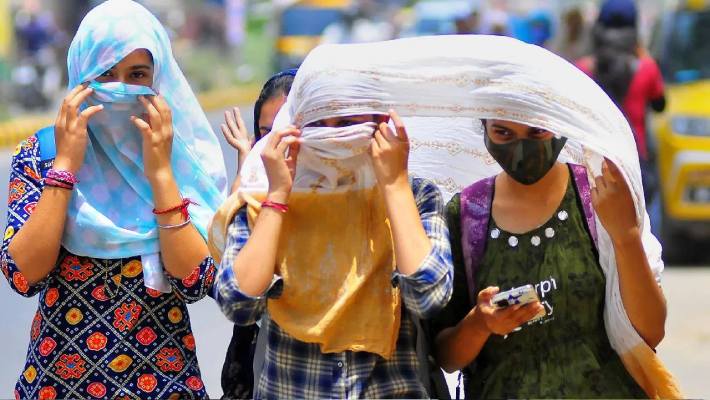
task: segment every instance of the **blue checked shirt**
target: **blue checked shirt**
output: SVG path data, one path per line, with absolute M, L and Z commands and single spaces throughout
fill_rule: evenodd
M 443 199 L 437 187 L 429 181 L 413 177 L 410 181 L 423 226 L 432 244 L 432 251 L 422 262 L 417 272 L 409 276 L 393 272 L 393 284 L 400 287 L 404 305 L 396 350 L 391 359 L 387 360 L 373 353 L 349 351 L 323 354 L 317 344 L 302 342 L 291 337 L 269 318 L 266 306 L 268 298 L 276 298 L 282 293 L 282 279 L 276 275 L 266 293 L 259 297 L 250 297 L 241 292 L 233 271 L 233 264 L 237 254 L 246 243 L 250 233 L 245 210 L 240 210 L 229 228 L 226 248 L 214 285 L 214 297 L 227 318 L 240 325 L 254 324 L 267 312 L 260 328 L 266 330 L 267 343 L 264 364 L 254 392 L 255 398 L 423 398 L 428 396 L 418 376 L 419 363 L 416 351 L 417 331 L 412 317 L 429 318 L 444 307 L 451 297 L 453 285 L 453 269 L 447 228 L 443 212 Z

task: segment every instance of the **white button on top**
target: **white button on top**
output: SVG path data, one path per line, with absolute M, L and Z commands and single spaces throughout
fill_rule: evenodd
M 508 240 L 508 242 L 511 247 L 515 247 L 517 246 L 519 241 L 518 241 L 517 237 L 513 236 L 510 236 Z
M 496 239 L 500 236 L 500 230 L 498 228 L 494 228 L 491 232 L 490 234 L 491 238 Z
M 541 244 L 541 238 L 538 236 L 536 235 L 531 238 L 531 244 L 537 247 L 538 246 Z
M 563 210 L 559 212 L 558 215 L 559 220 L 563 221 L 567 220 L 569 216 L 567 212 L 568 211 Z
M 338 361 L 337 364 L 338 367 L 341 368 L 342 368 L 344 364 L 343 363 L 342 361 Z

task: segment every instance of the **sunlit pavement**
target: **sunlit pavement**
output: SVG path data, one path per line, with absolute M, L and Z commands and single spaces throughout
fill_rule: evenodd
M 658 353 L 679 380 L 685 396 L 689 398 L 707 398 L 710 394 L 710 381 L 707 374 L 710 364 L 710 266 L 702 267 L 666 267 L 663 283 L 669 310 L 665 339 L 659 348 Z M 26 299 L 12 292 L 4 279 L 0 279 L 0 320 L 2 324 L 0 331 L 0 398 L 11 398 L 15 382 L 22 371 L 29 337 L 30 324 L 36 310 L 37 298 Z M 208 298 L 189 307 L 190 316 L 197 343 L 198 357 L 209 396 L 216 399 L 221 396 L 220 375 L 226 349 L 232 330 L 232 325 L 223 316 L 214 302 Z M 0 182 L 8 182 L 11 149 L 0 150 Z M 225 153 L 225 160 L 230 176 L 235 174 L 235 152 L 229 150 L 219 134 Z M 218 112 L 208 115 L 217 132 L 223 114 Z M 5 225 L 6 202 L 0 200 L 0 222 Z M 1 183 L 0 197 L 7 198 L 7 184 Z M 252 114 L 251 108 L 245 108 L 242 113 L 246 118 Z M 247 118 L 247 127 L 253 126 L 251 118 Z

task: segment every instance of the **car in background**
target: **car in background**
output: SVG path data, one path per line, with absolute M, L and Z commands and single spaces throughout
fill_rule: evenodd
M 678 262 L 691 261 L 701 253 L 707 252 L 700 243 L 707 243 L 710 238 L 710 4 L 706 1 L 689 1 L 663 16 L 654 34 L 651 48 L 665 78 L 667 105 L 665 112 L 655 120 L 658 161 L 661 191 L 662 208 L 661 235 L 667 260 Z
M 350 0 L 302 0 L 286 7 L 279 14 L 278 33 L 275 45 L 275 70 L 281 70 L 298 67 L 309 52 L 320 43 L 323 32 L 330 25 L 343 19 L 344 12 L 351 2 Z

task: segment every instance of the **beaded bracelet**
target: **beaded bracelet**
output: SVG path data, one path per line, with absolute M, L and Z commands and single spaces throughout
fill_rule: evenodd
M 191 219 L 188 215 L 188 218 L 183 222 L 178 224 L 172 225 L 159 225 L 157 226 L 161 229 L 174 229 L 179 228 L 185 226 L 191 222 Z
M 288 210 L 288 206 L 287 204 L 279 203 L 268 200 L 264 201 L 261 205 L 263 207 L 267 207 L 272 208 L 285 214 Z
M 73 185 L 79 182 L 76 176 L 72 173 L 68 171 L 51 169 L 46 172 L 46 177 L 58 181 Z
M 44 178 L 44 184 L 45 186 L 56 187 L 65 189 L 69 190 L 73 190 L 74 186 L 74 185 L 69 183 L 57 180 L 50 178 Z

